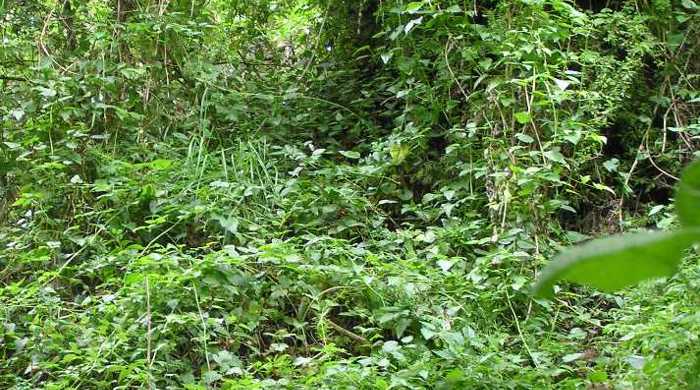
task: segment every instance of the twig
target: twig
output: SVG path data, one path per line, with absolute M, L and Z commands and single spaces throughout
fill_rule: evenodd
M 150 291 L 149 280 L 148 275 L 145 275 L 145 282 L 146 304 L 146 308 L 147 312 L 146 317 L 147 332 L 146 336 L 147 340 L 147 352 L 146 357 L 147 369 L 150 373 L 150 370 L 152 363 L 151 353 L 152 349 L 152 336 L 151 317 Z M 151 388 L 150 379 L 149 381 L 149 388 Z
M 179 220 L 173 224 L 155 237 L 143 248 L 140 254 L 142 256 L 146 253 L 149 248 L 158 240 L 168 233 L 177 226 L 178 226 L 181 221 L 182 220 Z
M 338 332 L 354 340 L 365 344 L 369 343 L 367 339 L 359 335 L 344 328 L 330 320 L 330 319 L 327 318 L 325 319 L 332 328 Z
M 666 176 L 676 181 L 677 181 L 681 180 L 679 178 L 667 172 L 656 164 L 649 149 L 648 142 L 648 137 L 649 136 L 645 137 L 645 144 L 648 154 L 648 156 L 649 160 L 654 167 L 661 173 Z
M 527 86 L 524 89 L 528 115 L 530 118 L 530 123 L 542 156 L 543 164 L 547 164 L 547 160 L 541 140 L 532 113 L 532 101 L 533 101 L 536 89 L 536 74 L 533 78 L 532 91 L 532 96 L 530 97 Z
M 468 102 L 469 98 L 460 82 L 455 75 L 450 65 L 448 55 L 451 48 L 450 42 L 451 36 L 449 36 L 445 48 L 444 54 L 446 66 L 450 74 L 457 85 L 460 91 L 465 98 L 465 103 Z
M 211 371 L 211 367 L 210 360 L 208 354 L 208 338 L 206 322 L 204 318 L 199 299 L 197 291 L 198 288 L 196 283 L 193 283 L 193 288 L 195 300 L 202 325 L 203 329 L 202 328 L 203 334 L 203 343 L 205 358 L 208 370 Z
M 639 155 L 644 149 L 644 142 L 641 142 L 638 148 L 637 154 L 635 155 L 635 159 L 631 167 L 626 176 L 623 186 L 623 192 L 620 198 L 618 205 L 618 209 L 619 223 L 621 232 L 623 228 L 623 209 L 625 193 L 625 189 L 628 188 L 631 178 L 638 164 L 639 160 Z
M 514 309 L 508 292 L 506 290 L 506 296 L 509 307 L 514 319 L 517 331 L 522 342 L 529 356 L 536 368 L 539 368 L 539 365 L 537 361 L 529 347 L 525 339 L 517 316 Z

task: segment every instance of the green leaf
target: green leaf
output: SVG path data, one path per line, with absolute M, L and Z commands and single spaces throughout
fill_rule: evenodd
M 563 80 L 554 78 L 555 84 L 563 91 L 565 91 L 571 84 L 571 82 L 567 80 Z
M 359 152 L 351 151 L 339 151 L 340 154 L 349 159 L 360 159 L 361 156 Z
M 585 357 L 585 353 L 571 353 L 573 354 L 568 354 L 564 356 L 563 355 L 562 361 L 565 363 L 569 363 L 580 359 L 584 357 Z
M 165 159 L 157 159 L 148 163 L 149 167 L 155 170 L 164 170 L 169 168 L 173 165 L 173 161 Z
M 682 174 L 680 183 L 677 190 L 675 198 L 675 205 L 681 224 L 686 227 L 691 227 L 695 228 L 700 227 L 700 159 L 689 165 Z
M 3 144 L 9 148 L 11 150 L 15 150 L 20 148 L 21 146 L 20 144 L 12 142 L 3 142 Z
M 693 10 L 699 7 L 697 5 L 693 0 L 682 0 L 681 2 L 684 8 Z
M 10 116 L 14 117 L 17 121 L 21 120 L 24 117 L 25 113 L 22 109 L 15 109 L 11 111 L 10 112 Z
M 582 137 L 582 132 L 580 131 L 573 131 L 568 134 L 564 135 L 563 138 L 575 145 L 579 142 Z
M 549 150 L 544 153 L 547 159 L 560 163 L 565 164 L 566 162 L 565 158 L 559 150 Z
M 483 70 L 487 70 L 490 69 L 491 65 L 493 64 L 493 60 L 491 58 L 487 57 L 485 57 L 485 58 L 479 61 L 479 65 Z
M 603 190 L 609 192 L 613 195 L 616 195 L 614 190 L 611 188 L 607 186 L 600 183 L 592 183 L 593 187 L 599 190 Z
M 534 139 L 530 136 L 526 134 L 522 133 L 518 133 L 514 135 L 520 141 L 525 143 L 529 143 L 527 144 L 534 142 Z
M 40 91 L 41 95 L 48 98 L 56 96 L 57 92 L 54 90 L 50 88 L 38 87 L 38 88 Z
M 393 55 L 393 52 L 385 52 L 387 53 L 382 53 L 380 57 L 381 57 L 383 63 L 386 64 L 390 61 Z
M 397 341 L 393 340 L 388 340 L 390 341 L 385 342 L 382 348 L 383 351 L 389 353 L 394 352 L 400 349 L 399 343 Z
M 222 216 L 218 216 L 217 219 L 221 226 L 223 228 L 227 231 L 233 234 L 237 234 L 238 232 L 239 223 L 238 219 L 232 217 L 228 217 L 228 218 Z
M 612 172 L 616 172 L 619 166 L 620 161 L 616 158 L 613 158 L 603 163 L 603 165 L 607 171 Z
M 531 116 L 529 112 L 523 111 L 514 114 L 516 121 L 520 124 L 526 124 L 530 122 Z
M 410 21 L 404 26 L 404 30 L 405 34 L 407 34 L 417 25 L 421 24 L 422 22 L 423 17 L 419 17 Z
M 551 298 L 554 284 L 561 280 L 582 283 L 609 293 L 650 278 L 668 276 L 674 274 L 682 257 L 682 252 L 694 242 L 700 240 L 700 230 L 683 230 L 675 232 L 648 232 L 619 235 L 592 241 L 580 246 L 565 250 L 546 267 L 534 288 L 534 294 Z
M 404 162 L 407 157 L 408 157 L 410 153 L 410 149 L 407 145 L 397 144 L 392 144 L 389 150 L 393 165 L 399 165 Z
M 420 2 L 412 2 L 406 5 L 404 12 L 411 13 L 415 13 L 419 11 L 422 7 L 423 6 L 423 2 L 418 1 Z

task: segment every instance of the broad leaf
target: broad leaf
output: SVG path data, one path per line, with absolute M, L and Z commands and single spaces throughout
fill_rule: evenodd
M 410 13 L 412 14 L 418 12 L 422 7 L 424 5 L 422 1 L 415 1 L 417 2 L 412 2 L 406 5 L 404 12 Z
M 360 159 L 361 157 L 360 153 L 359 152 L 351 151 L 339 151 L 340 154 L 349 159 Z
M 582 283 L 609 293 L 650 278 L 673 275 L 682 258 L 683 251 L 700 238 L 700 230 L 684 230 L 675 232 L 650 232 L 619 235 L 592 241 L 564 251 L 544 270 L 535 288 L 535 294 L 551 298 L 553 285 L 560 280 Z
M 518 112 L 514 114 L 514 116 L 516 120 L 519 124 L 526 124 L 530 122 L 531 118 L 531 116 L 529 112 L 523 111 L 522 112 Z
M 675 204 L 679 219 L 683 226 L 695 228 L 700 226 L 700 160 L 689 165 L 683 173 L 675 198 Z

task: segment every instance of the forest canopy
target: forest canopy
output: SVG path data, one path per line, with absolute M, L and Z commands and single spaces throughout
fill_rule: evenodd
M 0 0 L 0 388 L 25 389 L 306 389 L 526 389 L 686 389 L 700 387 L 700 257 L 697 252 L 700 175 L 691 163 L 700 157 L 700 2 L 689 0 Z M 544 271 L 567 246 L 625 232 L 602 243 L 620 250 L 614 257 L 596 257 L 584 276 Z M 647 276 L 672 246 L 674 262 L 661 272 L 668 277 L 636 283 L 635 275 Z M 647 260 L 623 251 L 663 240 Z M 531 288 L 544 273 L 551 294 L 537 297 Z M 569 260 L 588 259 L 596 240 Z M 604 274 L 606 284 L 587 283 L 591 273 Z

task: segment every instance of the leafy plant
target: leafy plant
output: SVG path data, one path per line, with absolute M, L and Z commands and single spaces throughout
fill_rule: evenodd
M 641 262 L 627 280 L 609 278 L 599 286 L 609 290 L 637 278 L 681 270 L 666 285 L 646 285 L 619 295 L 590 295 L 574 290 L 550 300 L 533 299 L 528 288 L 541 264 L 564 243 L 651 225 L 665 231 L 677 222 L 669 197 L 682 163 L 696 156 L 700 139 L 700 14 L 695 0 L 500 0 L 478 1 L 438 0 L 0 0 L 0 388 L 326 389 L 493 388 L 690 388 L 700 326 L 693 311 L 700 301 L 697 256 L 676 264 L 698 218 L 691 198 L 676 197 L 683 230 L 615 241 L 618 252 L 672 254 L 670 262 Z M 606 251 L 600 249 L 585 273 L 600 272 Z

